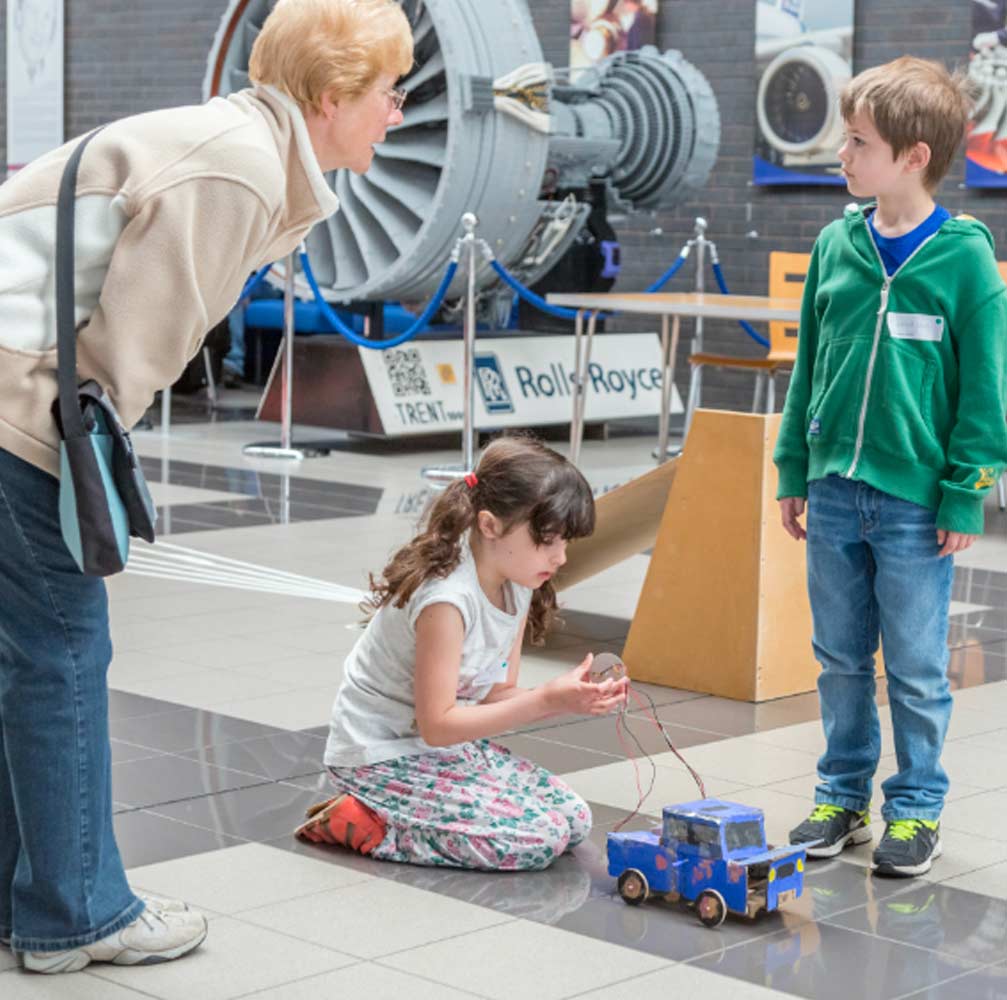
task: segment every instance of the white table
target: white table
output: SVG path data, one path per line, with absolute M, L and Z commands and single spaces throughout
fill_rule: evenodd
M 575 358 L 576 376 L 570 450 L 571 461 L 577 463 L 583 437 L 585 392 L 592 340 L 599 312 L 658 316 L 661 321 L 662 392 L 659 427 L 658 462 L 666 460 L 669 433 L 671 392 L 682 317 L 737 320 L 798 322 L 800 315 L 800 300 L 796 299 L 704 293 L 604 293 L 570 294 L 548 294 L 548 304 L 576 309 L 575 332 Z M 587 334 L 585 339 L 584 322 L 587 315 Z

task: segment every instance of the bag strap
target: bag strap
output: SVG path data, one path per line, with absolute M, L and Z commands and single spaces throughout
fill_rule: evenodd
M 65 165 L 58 194 L 55 250 L 56 286 L 56 303 L 59 410 L 64 438 L 79 437 L 86 434 L 78 397 L 78 379 L 76 365 L 76 339 L 74 281 L 75 204 L 78 169 L 85 146 L 101 131 L 100 127 L 86 136 L 78 144 Z

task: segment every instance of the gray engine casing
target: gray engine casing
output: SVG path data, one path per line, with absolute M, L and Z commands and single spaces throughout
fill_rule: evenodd
M 705 183 L 716 157 L 720 131 L 717 103 L 706 79 L 677 52 L 618 53 L 564 87 L 548 84 L 549 135 L 494 107 L 493 82 L 521 66 L 542 62 L 542 52 L 525 0 L 399 0 L 413 28 L 417 65 L 401 84 L 409 93 L 402 125 L 390 132 L 363 177 L 342 169 L 326 176 L 341 202 L 340 211 L 312 231 L 307 242 L 314 272 L 326 298 L 335 302 L 426 299 L 436 289 L 460 230 L 459 219 L 466 210 L 477 214 L 480 232 L 506 267 L 519 269 L 533 238 L 559 207 L 542 190 L 577 191 L 600 179 L 607 184 L 612 202 L 622 208 L 658 208 L 675 203 Z M 273 3 L 269 0 L 231 0 L 210 54 L 203 96 L 225 94 L 249 85 L 247 66 L 252 44 Z M 545 261 L 521 273 L 530 282 L 553 266 L 587 217 L 587 205 L 572 217 L 565 238 L 555 240 Z M 482 287 L 496 279 L 484 264 L 477 280 Z M 448 295 L 462 294 L 464 276 L 458 275 Z

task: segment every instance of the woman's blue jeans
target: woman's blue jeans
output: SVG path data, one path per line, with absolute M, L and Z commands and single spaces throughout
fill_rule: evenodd
M 875 695 L 875 653 L 882 642 L 898 772 L 883 783 L 885 821 L 910 818 L 938 820 L 949 784 L 940 760 L 952 705 L 947 673 L 948 615 L 953 572 L 953 557 L 938 557 L 935 512 L 882 492 L 862 482 L 831 476 L 808 485 L 807 556 L 809 591 L 814 626 L 813 647 L 822 669 L 818 683 L 827 748 L 818 765 L 817 801 L 860 811 L 868 808 L 881 742 Z
M 92 943 L 133 921 L 145 907 L 128 886 L 113 831 L 106 672 L 112 655 L 104 581 L 80 574 L 61 537 L 58 514 L 58 481 L 0 448 L 0 803 L 0 937 L 10 937 L 16 951 L 53 951 Z

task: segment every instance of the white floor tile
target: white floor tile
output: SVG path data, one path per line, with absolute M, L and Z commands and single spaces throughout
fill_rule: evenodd
M 302 688 L 266 697 L 221 702 L 213 707 L 216 712 L 237 718 L 290 730 L 297 730 L 327 725 L 336 689 L 330 684 Z
M 118 677 L 111 683 L 117 689 L 139 695 L 169 701 L 199 709 L 215 709 L 223 703 L 233 701 L 237 698 L 261 698 L 289 691 L 293 685 L 284 679 L 267 679 L 263 677 L 204 667 L 192 667 L 187 665 L 181 667 L 178 674 L 148 679 L 125 679 Z
M 88 972 L 66 975 L 43 975 L 14 970 L 0 974 L 0 996 L 5 1000 L 135 1000 L 148 995 L 128 987 L 116 985 L 95 977 Z
M 1007 841 L 999 841 L 953 829 L 943 822 L 941 827 L 942 855 L 934 864 L 930 872 L 923 876 L 925 880 L 943 883 L 963 875 L 1007 861 Z
M 743 736 L 685 748 L 681 752 L 690 765 L 704 778 L 716 778 L 751 786 L 763 785 L 772 781 L 795 777 L 815 771 L 819 754 L 767 744 L 752 736 Z M 683 770 L 684 765 L 669 751 L 655 758 L 660 766 Z
M 319 1000 L 319 998 L 357 1000 L 456 1000 L 481 1000 L 473 994 L 460 991 L 370 962 L 361 962 L 334 972 L 326 973 L 283 986 L 254 993 L 243 1000 Z
M 139 969 L 113 966 L 93 966 L 93 975 L 121 986 L 134 986 L 146 995 L 166 1000 L 230 1000 L 252 992 L 352 964 L 355 960 L 348 955 L 301 941 L 227 917 L 213 920 L 207 939 L 198 950 L 178 960 Z
M 647 792 L 654 774 L 646 760 L 637 761 L 639 770 L 635 771 L 630 761 L 623 761 L 562 775 L 565 781 L 586 800 L 626 810 L 635 810 L 639 799 L 637 775 L 643 792 Z M 696 784 L 688 773 L 657 766 L 653 786 L 640 811 L 646 815 L 659 816 L 664 805 L 700 798 Z M 747 786 L 714 777 L 703 776 L 707 794 L 714 797 L 730 799 L 732 793 Z
M 644 953 L 554 928 L 520 920 L 411 951 L 385 959 L 384 964 L 496 1000 L 557 1000 L 659 968 L 669 963 Z
M 133 869 L 129 873 L 130 883 L 135 888 L 166 897 L 184 899 L 194 907 L 208 909 L 227 915 L 365 881 L 371 877 L 340 866 L 330 864 L 261 844 L 248 844 Z
M 960 799 L 948 803 L 942 816 L 942 827 L 1007 843 L 1007 826 L 1004 822 L 1004 818 L 1007 814 L 1007 790 L 985 792 Z
M 943 885 L 1007 901 L 1007 862 L 979 869 L 960 876 L 943 881 Z
M 384 879 L 373 880 L 319 893 L 289 902 L 248 910 L 240 915 L 243 920 L 280 931 L 297 939 L 333 948 L 360 958 L 374 959 L 504 923 L 512 919 L 493 910 Z

